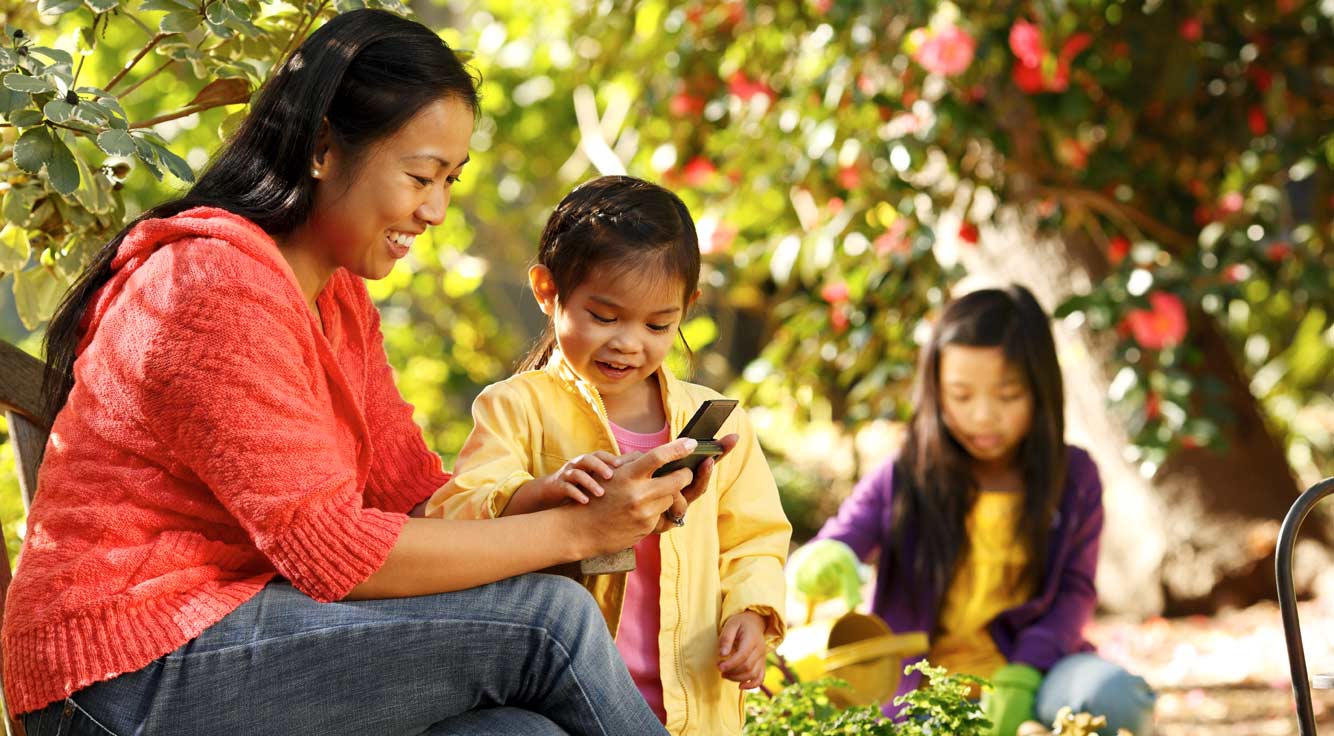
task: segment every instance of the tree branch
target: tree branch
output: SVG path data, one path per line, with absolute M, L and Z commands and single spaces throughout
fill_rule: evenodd
M 179 34 L 171 33 L 165 33 L 159 32 L 134 56 L 132 60 L 121 69 L 103 88 L 110 92 L 120 80 L 148 53 L 165 38 Z
M 176 63 L 176 59 L 169 59 L 144 77 L 136 82 L 119 95 L 122 100 L 126 98 L 145 83 L 170 66 Z
M 1145 234 L 1153 238 L 1161 245 L 1177 253 L 1195 246 L 1195 241 L 1159 220 L 1137 208 L 1124 204 L 1098 192 L 1070 187 L 1052 187 L 1042 186 L 1038 188 L 1039 195 L 1050 197 L 1058 201 L 1078 204 L 1112 218 L 1128 221 Z
M 176 111 L 145 120 L 131 123 L 128 127 L 132 129 L 147 128 L 165 122 L 181 118 L 210 109 L 227 105 L 240 103 L 232 101 L 219 101 L 188 106 Z

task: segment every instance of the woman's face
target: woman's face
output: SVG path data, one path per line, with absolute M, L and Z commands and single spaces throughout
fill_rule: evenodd
M 945 345 L 940 351 L 939 378 L 940 402 L 945 425 L 952 435 L 974 459 L 985 462 L 1008 461 L 1031 428 L 1034 401 L 1022 371 L 1007 359 L 1001 347 L 978 347 L 959 345 Z
M 318 179 L 312 213 L 304 229 L 304 240 L 330 273 L 339 266 L 369 280 L 387 277 L 397 260 L 408 254 L 415 237 L 431 226 L 442 223 L 450 198 L 451 188 L 468 159 L 468 145 L 473 129 L 473 110 L 456 98 L 442 98 L 424 107 L 394 134 L 369 146 L 359 161 L 350 159 L 331 146 L 316 162 L 312 174 Z

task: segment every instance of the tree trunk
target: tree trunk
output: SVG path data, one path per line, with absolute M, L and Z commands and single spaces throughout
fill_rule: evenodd
M 1245 377 L 1217 325 L 1201 311 L 1193 311 L 1189 339 L 1204 355 L 1201 371 L 1226 385 L 1235 423 L 1222 428 L 1227 450 L 1222 453 L 1201 449 L 1178 452 L 1146 480 L 1124 456 L 1130 439 L 1124 422 L 1109 405 L 1111 339 L 1065 321 L 1054 323 L 1066 389 L 1068 441 L 1088 449 L 1099 467 L 1104 487 L 1106 517 L 1098 579 L 1101 604 L 1109 611 L 1140 615 L 1209 613 L 1225 606 L 1241 606 L 1274 596 L 1273 553 L 1279 523 L 1299 491 L 1280 442 L 1269 429 Z M 984 232 L 980 247 L 952 253 L 950 244 L 942 244 L 944 261 L 958 255 L 974 280 L 995 283 L 1017 282 L 1030 287 L 1048 310 L 1106 270 L 1101 254 L 1087 243 L 1038 237 L 1031 223 L 1011 215 L 997 218 L 1005 224 Z M 1316 569 L 1323 567 L 1329 534 L 1313 525 L 1308 535 L 1322 543 L 1304 546 L 1298 560 L 1297 581 L 1310 586 Z

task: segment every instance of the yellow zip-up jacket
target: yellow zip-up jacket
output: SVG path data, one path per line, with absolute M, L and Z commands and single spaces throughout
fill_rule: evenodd
M 658 536 L 661 554 L 659 651 L 667 730 L 676 735 L 740 734 L 744 716 L 739 684 L 724 679 L 717 668 L 718 636 L 723 622 L 740 611 L 756 611 L 767 620 L 766 638 L 771 647 L 778 645 L 786 630 L 781 613 L 785 598 L 784 566 L 792 529 L 782 510 L 776 486 L 745 411 L 734 411 L 717 436 L 738 433 L 739 444 L 715 466 L 707 491 L 689 506 L 686 525 Z M 602 401 L 595 387 L 579 378 L 557 352 L 545 368 L 520 374 L 486 388 L 473 403 L 474 428 L 459 455 L 452 480 L 429 500 L 427 515 L 454 518 L 490 518 L 501 514 L 515 490 L 527 481 L 556 471 L 571 458 L 600 449 L 619 454 Z M 658 374 L 671 435 L 676 437 L 703 400 L 723 397 L 713 390 L 676 379 L 664 368 Z M 626 573 L 588 577 L 584 581 L 600 607 L 614 636 L 617 629 L 626 585 Z

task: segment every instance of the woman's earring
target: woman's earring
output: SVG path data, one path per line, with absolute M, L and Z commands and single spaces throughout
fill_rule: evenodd
M 311 168 L 311 174 L 312 178 L 319 179 L 321 174 L 317 168 Z

